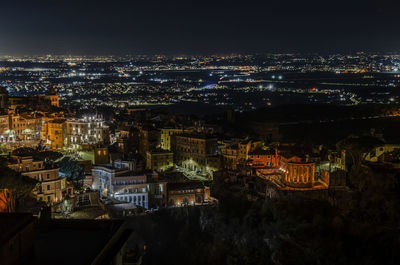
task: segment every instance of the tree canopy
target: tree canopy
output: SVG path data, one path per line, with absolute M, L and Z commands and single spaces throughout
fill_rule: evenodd
M 38 152 L 34 155 L 36 159 L 42 160 L 46 162 L 54 162 L 63 157 L 63 156 L 64 155 L 59 152 L 48 150 L 44 151 Z
M 346 166 L 350 171 L 359 172 L 362 163 L 367 155 L 375 148 L 383 144 L 383 141 L 378 138 L 371 136 L 365 136 L 357 137 L 351 136 L 340 141 L 336 144 L 337 150 L 346 150 Z
M 54 162 L 63 157 L 63 156 L 64 155 L 59 152 L 50 150 L 40 151 L 36 149 L 29 147 L 22 147 L 15 149 L 12 153 L 12 155 L 21 156 L 31 156 L 35 158 L 35 159 L 42 160 L 48 163 L 49 162 Z
M 30 147 L 19 147 L 12 151 L 12 155 L 21 156 L 34 156 L 37 152 L 38 151 Z
M 84 177 L 84 170 L 83 166 L 75 159 L 67 156 L 62 159 L 59 163 L 60 172 L 61 172 L 65 174 L 68 180 L 73 181 L 75 182 L 83 179 Z
M 11 193 L 11 197 L 4 196 L 0 196 L 0 197 L 7 206 L 11 200 L 15 201 L 17 203 L 23 198 L 28 196 L 36 186 L 38 182 L 35 180 L 21 174 L 9 168 L 2 163 L 0 163 L 0 172 L 1 170 L 0 179 L 0 190 L 7 190 Z

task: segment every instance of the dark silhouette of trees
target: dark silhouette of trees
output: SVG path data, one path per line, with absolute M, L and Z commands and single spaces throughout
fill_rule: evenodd
M 38 151 L 34 149 L 29 147 L 19 147 L 12 151 L 12 155 L 21 156 L 34 156 L 37 152 Z
M 351 136 L 347 138 L 340 141 L 336 144 L 337 150 L 346 150 L 346 167 L 350 174 L 350 178 L 348 184 L 353 185 L 357 185 L 353 182 L 357 181 L 351 176 L 355 177 L 360 174 L 361 166 L 365 159 L 368 154 L 383 143 L 380 139 L 372 136 L 365 136 L 357 137 Z
M 50 150 L 41 151 L 28 147 L 22 147 L 15 149 L 12 153 L 12 155 L 21 156 L 31 156 L 38 160 L 42 160 L 46 162 L 47 163 L 53 163 L 59 159 L 63 157 L 63 156 L 64 155 L 59 152 L 54 151 Z
M 13 204 L 18 205 L 21 199 L 28 196 L 30 194 L 37 184 L 37 181 L 21 174 L 9 168 L 1 160 L 0 167 L 0 189 L 3 193 L 0 198 L 4 204 L 10 206 Z M 7 190 L 10 194 L 5 194 Z
M 63 156 L 64 155 L 59 152 L 48 150 L 45 151 L 37 152 L 34 156 L 36 159 L 45 161 L 47 163 L 53 163 L 57 161 L 58 160 L 63 157 Z
M 76 160 L 70 157 L 66 156 L 59 163 L 60 172 L 62 172 L 68 178 L 66 179 L 73 182 L 76 184 L 85 177 L 84 174 L 84 169 L 82 165 Z

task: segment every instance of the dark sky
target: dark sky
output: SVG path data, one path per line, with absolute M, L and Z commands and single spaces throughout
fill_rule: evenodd
M 335 1 L 327 0 L 292 0 L 261 1 L 250 0 L 238 1 L 213 0 L 194 1 L 116 0 L 79 1 L 73 0 L 0 0 L 0 53 L 5 54 L 132 54 L 155 53 L 178 54 L 198 54 L 239 52 L 243 53 L 288 51 L 319 52 L 345 52 L 359 50 L 400 51 L 400 1 L 383 0 L 379 1 L 339 0 Z

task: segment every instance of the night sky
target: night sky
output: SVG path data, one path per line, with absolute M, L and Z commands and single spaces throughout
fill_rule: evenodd
M 295 51 L 304 52 L 348 52 L 360 50 L 371 51 L 400 51 L 400 1 L 378 0 L 374 1 L 330 0 L 310 1 L 291 0 L 261 1 L 248 0 L 242 1 L 201 1 L 107 0 L 88 1 L 62 0 L 31 0 L 27 1 L 11 0 L 2 0 L 0 4 L 0 54 L 135 54 L 152 53 L 175 54 L 201 54 L 238 52 L 242 53 Z

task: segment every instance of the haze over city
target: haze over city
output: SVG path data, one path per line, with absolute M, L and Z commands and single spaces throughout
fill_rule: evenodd
M 94 1 L 62 1 L 43 0 L 33 1 L 18 0 L 2 2 L 2 15 L 0 19 L 0 52 L 4 54 L 74 54 L 81 55 L 94 54 L 98 55 L 145 54 L 200 54 L 231 53 L 300 52 L 312 52 L 397 51 L 400 41 L 397 26 L 398 1 L 385 0 L 381 1 L 317 1 L 313 0 L 299 1 L 290 0 L 278 1 L 260 1 L 252 0 L 243 2 L 221 1 L 136 1 L 120 0 L 111 2 L 102 0 Z

